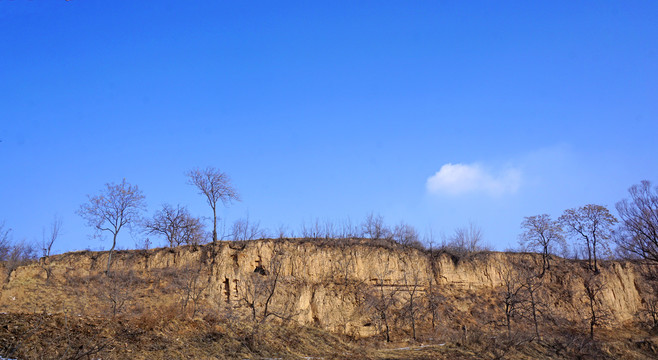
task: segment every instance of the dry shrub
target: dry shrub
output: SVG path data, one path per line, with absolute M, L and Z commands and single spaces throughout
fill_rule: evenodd
M 145 310 L 129 319 L 134 326 L 140 329 L 148 331 L 152 331 L 161 328 L 175 319 L 181 316 L 180 310 L 177 304 L 171 304 L 163 306 L 150 310 Z

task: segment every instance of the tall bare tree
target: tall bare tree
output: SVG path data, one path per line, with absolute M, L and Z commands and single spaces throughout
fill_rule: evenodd
M 610 213 L 606 207 L 599 205 L 589 204 L 579 208 L 568 209 L 564 213 L 558 220 L 570 233 L 584 242 L 588 255 L 589 268 L 598 273 L 597 258 L 597 250 L 606 249 L 608 245 L 608 241 L 611 237 L 612 227 L 618 220 Z
M 126 182 L 125 177 L 120 184 L 108 183 L 98 196 L 88 196 L 89 201 L 81 206 L 77 213 L 86 220 L 88 225 L 94 228 L 98 237 L 104 232 L 109 232 L 113 238 L 113 243 L 109 253 L 106 272 L 109 276 L 112 254 L 116 245 L 117 236 L 120 230 L 125 226 L 129 226 L 133 223 L 139 221 L 141 212 L 145 209 L 146 205 L 142 191 L 135 184 L 134 186 Z
M 199 190 L 199 194 L 204 195 L 213 212 L 213 242 L 218 241 L 217 230 L 217 203 L 221 201 L 224 205 L 228 205 L 235 201 L 240 201 L 240 197 L 236 189 L 234 188 L 228 175 L 213 167 L 208 167 L 204 169 L 194 169 L 188 172 L 189 184 L 193 185 Z
M 521 225 L 525 231 L 520 235 L 520 244 L 534 250 L 540 249 L 542 256 L 542 269 L 540 277 L 544 275 L 546 269 L 550 269 L 550 264 L 549 259 L 551 248 L 557 244 L 566 246 L 560 223 L 552 220 L 548 214 L 525 217 Z
M 42 251 L 42 257 L 48 258 L 51 254 L 52 247 L 54 243 L 57 239 L 61 233 L 62 224 L 62 220 L 56 216 L 53 221 L 50 225 L 48 234 L 44 228 L 42 232 L 42 241 L 41 245 Z
M 642 181 L 640 184 L 634 185 L 629 189 L 630 199 L 624 199 L 615 205 L 621 219 L 621 235 L 617 240 L 617 245 L 627 252 L 646 260 L 650 260 L 651 262 L 658 263 L 658 186 L 652 188 L 652 184 L 648 181 Z
M 187 208 L 177 205 L 175 208 L 168 204 L 164 204 L 160 210 L 156 212 L 153 218 L 145 222 L 144 226 L 149 234 L 154 234 L 161 235 L 165 237 L 170 247 L 174 247 L 183 244 L 188 244 L 197 245 L 203 242 L 203 226 L 200 220 L 190 215 Z

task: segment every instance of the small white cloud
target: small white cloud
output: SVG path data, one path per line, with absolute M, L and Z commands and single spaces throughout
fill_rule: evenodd
M 510 168 L 494 176 L 485 170 L 478 164 L 453 164 L 449 163 L 442 166 L 440 170 L 427 179 L 426 186 L 429 193 L 436 194 L 459 195 L 470 193 L 484 193 L 493 196 L 499 196 L 508 193 L 514 193 L 519 188 L 521 180 L 521 170 Z

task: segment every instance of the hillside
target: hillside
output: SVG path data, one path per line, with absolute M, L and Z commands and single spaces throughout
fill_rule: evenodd
M 651 312 L 645 311 L 654 296 L 642 276 L 641 265 L 628 262 L 602 262 L 600 274 L 591 273 L 584 262 L 554 258 L 544 276 L 539 276 L 542 262 L 538 254 L 486 252 L 457 255 L 442 251 L 432 252 L 391 243 L 356 239 L 312 241 L 289 239 L 237 242 L 116 252 L 109 277 L 104 274 L 107 252 L 83 251 L 58 255 L 12 269 L 4 266 L 5 280 L 0 298 L 0 355 L 34 359 L 45 352 L 56 358 L 102 354 L 102 358 L 160 358 L 315 357 L 390 358 L 431 357 L 462 358 L 533 358 L 612 357 L 640 358 L 656 357 L 656 340 L 646 331 Z

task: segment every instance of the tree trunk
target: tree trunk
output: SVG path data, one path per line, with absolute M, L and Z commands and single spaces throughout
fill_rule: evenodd
M 596 312 L 594 308 L 594 299 L 590 298 L 590 309 L 591 313 L 590 326 L 590 336 L 591 340 L 594 340 L 594 328 L 597 322 Z
M 110 273 L 111 260 L 113 251 L 115 247 L 117 234 L 116 231 L 113 235 L 113 244 L 109 252 L 108 260 L 107 264 L 106 275 L 107 276 L 109 277 Z
M 509 313 L 507 314 L 506 315 L 507 329 L 508 335 L 508 339 L 511 339 L 511 317 Z
M 217 220 L 216 211 L 216 207 L 213 206 L 212 208 L 213 212 L 213 243 L 216 243 L 218 239 L 217 238 Z
M 385 327 L 386 338 L 386 342 L 390 342 L 390 332 L 387 319 L 385 313 L 382 314 L 382 316 L 384 321 Z
M 589 238 L 587 241 L 588 259 L 589 268 L 592 269 L 592 253 L 591 244 L 589 240 Z
M 538 322 L 536 312 L 536 303 L 534 297 L 534 289 L 531 288 L 530 292 L 531 298 L 531 303 L 532 313 L 535 330 L 535 334 L 537 338 L 537 339 L 541 341 L 541 337 L 538 328 Z
M 596 247 L 594 242 L 593 250 L 594 266 L 594 272 L 597 273 L 598 273 L 597 260 L 596 251 Z
M 416 333 L 415 320 L 413 304 L 413 294 L 410 301 L 410 311 L 411 319 L 412 331 L 413 339 L 416 340 Z
M 590 323 L 590 336 L 591 340 L 594 340 L 594 327 L 595 323 L 594 320 L 591 320 Z

